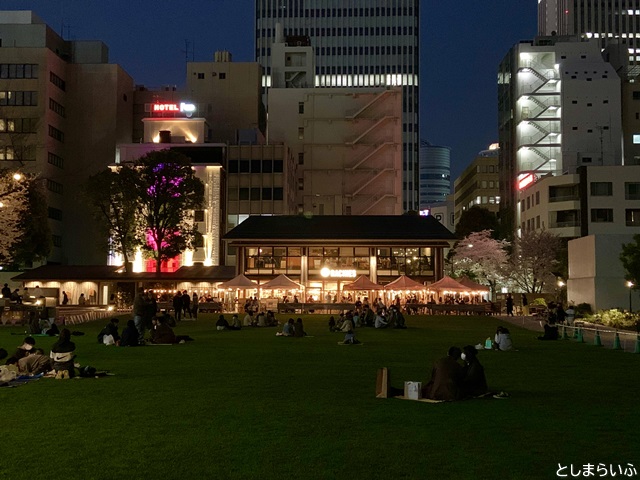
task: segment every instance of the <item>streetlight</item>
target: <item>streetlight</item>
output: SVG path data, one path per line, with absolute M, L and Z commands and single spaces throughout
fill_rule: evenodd
M 628 281 L 627 280 L 626 285 L 629 289 L 629 311 L 631 314 L 632 310 L 632 290 L 634 286 L 634 283 L 630 281 Z

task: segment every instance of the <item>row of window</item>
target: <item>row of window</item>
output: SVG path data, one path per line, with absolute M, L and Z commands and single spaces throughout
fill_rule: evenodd
M 614 222 L 614 210 L 605 208 L 595 208 L 591 210 L 591 222 L 596 223 L 610 223 Z M 635 209 L 625 209 L 625 225 L 632 227 L 640 227 L 640 209 Z
M 540 203 L 540 191 L 536 191 L 538 192 L 535 192 L 535 197 L 534 194 L 533 194 L 521 200 L 521 210 L 523 213 L 526 209 L 527 210 L 533 206 L 541 204 Z
M 52 207 L 48 207 L 48 217 L 53 220 L 62 221 L 62 210 Z
M 226 79 L 226 72 L 222 72 L 216 73 L 218 72 L 212 72 L 211 75 L 212 77 L 216 77 L 221 80 Z M 205 73 L 203 72 L 194 72 L 194 75 L 197 75 L 197 79 L 205 79 Z
M 406 36 L 410 36 L 414 34 L 414 29 L 412 26 L 396 27 L 386 26 L 388 27 L 339 27 L 325 28 L 319 27 L 315 28 L 308 28 L 292 29 L 287 32 L 287 35 L 300 36 L 314 36 L 318 37 L 337 36 L 349 36 L 347 37 L 372 35 L 379 36 L 394 36 L 399 35 Z M 275 37 L 275 29 L 261 29 L 262 36 L 258 38 L 271 37 Z
M 50 82 L 63 91 L 66 91 L 66 82 L 61 78 L 54 73 L 50 71 Z
M 22 118 L 10 119 L 0 118 L 0 132 L 17 133 L 36 133 L 37 129 L 37 125 L 39 120 L 38 118 Z
M 290 4 L 289 7 L 283 5 L 269 9 L 265 7 L 256 10 L 256 18 L 277 18 L 284 17 L 297 18 L 301 17 L 310 18 L 337 18 L 344 17 L 348 18 L 357 17 L 376 17 L 385 16 L 389 17 L 406 16 L 414 16 L 414 7 L 406 7 L 346 8 L 334 8 L 304 9 L 295 4 Z
M 50 179 L 46 179 L 45 184 L 47 189 L 52 192 L 55 193 L 62 195 L 63 193 L 63 185 L 60 183 Z
M 395 46 L 397 45 L 388 46 L 364 46 L 354 47 L 348 46 L 321 47 L 317 49 L 322 56 L 329 55 L 335 56 L 336 55 L 380 55 L 413 54 L 414 51 L 413 46 Z M 388 73 L 392 73 L 391 69 L 388 65 Z
M 283 187 L 254 187 L 250 188 L 229 189 L 229 200 L 249 200 L 253 201 L 268 200 L 283 200 Z
M 0 161 L 35 161 L 36 159 L 34 146 L 0 146 Z
M 269 159 L 265 160 L 259 160 L 255 159 L 251 160 L 245 159 L 236 160 L 230 159 L 228 162 L 228 173 L 283 173 L 283 160 L 273 160 Z
M 0 64 L 0 79 L 38 79 L 38 64 Z
M 50 152 L 48 152 L 48 163 L 55 166 L 60 168 L 64 168 L 64 162 L 63 158 Z
M 65 107 L 57 102 L 51 98 L 49 100 L 49 109 L 56 113 L 60 116 L 64 118 L 66 115 Z
M 37 100 L 38 100 L 36 91 L 0 91 L 0 106 L 37 106 Z
M 590 190 L 591 196 L 613 196 L 613 182 L 590 182 Z M 640 182 L 624 182 L 625 194 L 625 200 L 640 200 Z

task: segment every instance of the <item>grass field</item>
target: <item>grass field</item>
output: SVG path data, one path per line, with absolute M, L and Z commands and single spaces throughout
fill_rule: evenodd
M 106 321 L 74 326 L 87 335 L 75 338 L 79 362 L 115 372 L 115 377 L 60 381 L 45 378 L 17 388 L 0 388 L 2 447 L 0 451 L 0 479 L 228 479 L 241 478 L 280 479 L 327 478 L 504 479 L 557 478 L 558 464 L 580 468 L 586 464 L 640 465 L 638 379 L 640 356 L 567 341 L 537 342 L 535 333 L 510 326 L 517 352 L 479 352 L 491 390 L 507 390 L 512 397 L 437 404 L 374 398 L 377 367 L 389 367 L 393 386 L 401 387 L 404 380 L 428 381 L 432 363 L 454 345 L 478 344 L 493 333 L 500 319 L 485 317 L 407 317 L 408 330 L 359 329 L 357 333 L 364 346 L 337 346 L 343 335 L 328 332 L 326 316 L 303 316 L 310 338 L 299 339 L 276 337 L 274 328 L 248 328 L 238 332 L 214 330 L 214 315 L 204 315 L 196 322 L 183 322 L 175 332 L 192 336 L 197 341 L 183 345 L 133 348 L 106 347 L 97 343 L 96 334 Z M 0 328 L 0 344 L 10 352 L 22 342 L 16 327 Z M 54 340 L 38 337 L 36 344 L 48 350 Z

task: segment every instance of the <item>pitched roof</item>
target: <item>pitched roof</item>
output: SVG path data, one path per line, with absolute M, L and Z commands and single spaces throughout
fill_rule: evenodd
M 350 241 L 357 240 L 455 240 L 455 236 L 432 216 L 403 215 L 393 216 L 344 216 L 329 215 L 325 216 L 251 216 L 226 234 L 223 238 L 229 240 L 344 240 Z

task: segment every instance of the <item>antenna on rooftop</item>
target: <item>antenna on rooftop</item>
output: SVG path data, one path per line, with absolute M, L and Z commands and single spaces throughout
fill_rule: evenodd
M 190 61 L 194 62 L 194 51 L 195 53 L 194 41 L 190 41 L 186 39 L 185 40 L 185 49 L 182 51 L 185 55 L 185 63 L 187 63 Z

